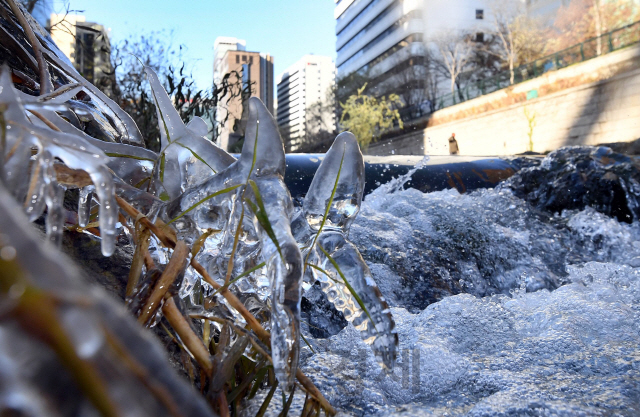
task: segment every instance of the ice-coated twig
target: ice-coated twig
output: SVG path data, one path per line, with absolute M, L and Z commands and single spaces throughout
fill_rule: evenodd
M 52 218 L 47 221 L 47 231 L 54 241 L 59 241 L 58 234 L 62 232 L 61 215 L 62 198 L 53 167 L 54 158 L 59 158 L 71 169 L 82 169 L 88 173 L 96 187 L 96 193 L 100 201 L 100 220 L 102 243 L 102 252 L 107 256 L 111 255 L 115 249 L 115 226 L 117 219 L 117 209 L 114 202 L 114 188 L 111 174 L 107 166 L 108 160 L 102 151 L 86 141 L 83 137 L 34 125 L 27 119 L 24 108 L 11 81 L 9 70 L 5 67 L 0 75 L 0 103 L 7 107 L 4 113 L 7 122 L 6 146 L 3 150 L 6 162 L 4 166 L 4 177 L 10 186 L 14 185 L 17 192 L 21 190 L 20 182 L 26 184 L 23 177 L 29 163 L 28 155 L 32 146 L 38 147 L 37 163 L 32 180 L 32 185 L 27 196 L 27 211 L 33 221 L 41 214 L 43 209 L 42 200 L 46 201 Z
M 48 65 L 45 60 L 41 49 L 41 45 L 28 22 L 26 20 L 19 6 L 15 2 L 14 0 L 7 0 L 10 7 L 23 29 L 30 43 L 35 54 L 39 69 L 40 83 L 41 90 L 40 95 L 47 94 L 53 91 L 53 87 L 51 81 L 48 70 Z
M 248 325 L 264 343 L 270 343 L 271 339 L 271 335 L 260 323 L 234 293 L 215 281 L 201 264 L 192 258 L 190 265 L 200 274 L 205 282 L 210 285 L 222 295 L 229 303 L 245 320 Z M 166 247 L 173 248 L 177 242 L 169 236 L 147 218 L 141 215 L 142 214 L 120 197 L 116 197 L 117 201 L 120 206 L 131 218 L 138 219 L 146 227 L 154 233 Z M 295 372 L 296 377 L 300 383 L 322 406 L 330 415 L 335 415 L 336 411 L 308 377 L 298 368 Z
M 141 310 L 138 322 L 145 325 L 154 315 L 162 300 L 178 276 L 186 266 L 189 253 L 189 249 L 184 242 L 178 241 L 174 249 L 172 256 L 163 272 Z

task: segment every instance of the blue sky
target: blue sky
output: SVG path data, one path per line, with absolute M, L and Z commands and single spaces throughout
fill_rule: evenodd
M 193 66 L 193 74 L 200 89 L 209 87 L 212 81 L 213 45 L 216 36 L 232 36 L 247 40 L 247 50 L 269 53 L 274 56 L 275 77 L 305 54 L 327 55 L 335 59 L 335 21 L 333 14 L 335 4 L 333 0 L 217 0 L 196 1 L 182 0 L 68 0 L 71 10 L 83 10 L 87 20 L 102 24 L 111 30 L 111 40 L 116 43 L 128 37 L 156 30 L 173 30 L 174 45 L 184 44 L 188 47 L 186 57 Z M 61 1 L 56 1 L 57 8 L 61 9 Z

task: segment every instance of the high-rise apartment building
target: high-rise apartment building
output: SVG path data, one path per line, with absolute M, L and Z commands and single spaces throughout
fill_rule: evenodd
M 49 22 L 51 29 L 51 37 L 59 48 L 70 60 L 81 75 L 95 85 L 99 85 L 104 77 L 112 77 L 112 68 L 110 60 L 110 43 L 108 33 L 102 25 L 85 21 L 85 17 L 80 15 L 73 15 L 51 14 Z
M 233 37 L 221 37 L 216 38 L 214 42 L 214 62 L 213 66 L 214 76 L 214 83 L 218 83 L 224 75 L 222 61 L 224 56 L 227 51 L 246 51 L 246 41 L 244 40 Z
M 216 47 L 214 53 L 214 80 L 219 80 L 226 74 L 236 70 L 241 75 L 243 86 L 250 87 L 251 95 L 261 99 L 269 111 L 273 113 L 274 89 L 273 57 L 267 54 L 256 52 L 245 51 L 246 41 L 233 38 L 220 37 L 215 40 Z M 243 97 L 235 97 L 231 101 L 223 100 L 224 109 L 218 109 L 219 118 L 228 114 L 228 118 L 221 127 L 217 142 L 222 149 L 232 150 L 233 145 L 244 136 Z
M 285 70 L 277 79 L 277 122 L 288 152 L 293 152 L 297 150 L 305 139 L 323 129 L 333 132 L 335 128 L 335 111 L 321 111 L 321 107 L 332 108 L 332 106 L 327 106 L 328 94 L 335 84 L 335 65 L 331 57 L 311 55 L 305 55 L 297 62 Z M 308 112 L 314 104 L 316 108 L 316 114 L 312 115 Z M 310 121 L 311 115 L 316 118 Z
M 435 37 L 445 34 L 467 33 L 482 40 L 482 33 L 490 28 L 488 0 L 336 0 L 335 10 L 337 42 L 337 73 L 339 79 L 350 75 L 355 76 L 361 73 L 369 83 L 367 90 L 374 91 L 377 96 L 394 92 L 418 91 L 425 88 L 423 84 L 427 73 L 426 58 L 427 48 L 432 48 Z M 412 101 L 413 94 L 400 94 L 404 101 Z M 419 94 L 413 99 L 420 100 Z

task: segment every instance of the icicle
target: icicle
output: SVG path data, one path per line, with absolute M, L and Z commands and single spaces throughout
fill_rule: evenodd
M 45 206 L 45 200 L 43 196 L 45 192 L 45 185 L 44 172 L 47 168 L 47 163 L 45 158 L 40 157 L 33 166 L 33 171 L 31 177 L 31 186 L 26 197 L 25 205 L 26 209 L 26 213 L 30 221 L 32 222 L 36 220 L 43 214 Z
M 90 143 L 81 135 L 67 133 L 35 125 L 28 120 L 20 99 L 14 88 L 8 71 L 5 67 L 0 75 L 0 103 L 6 104 L 7 108 L 4 115 L 11 123 L 9 130 L 7 148 L 29 149 L 34 144 L 40 149 L 37 158 L 39 169 L 34 169 L 35 176 L 30 182 L 28 177 L 22 178 L 22 182 L 31 185 L 27 203 L 27 210 L 31 219 L 37 218 L 42 211 L 42 198 L 45 197 L 50 210 L 57 216 L 56 208 L 58 192 L 50 187 L 55 187 L 56 174 L 53 168 L 54 158 L 58 158 L 70 168 L 84 170 L 89 174 L 95 186 L 100 202 L 100 222 L 102 241 L 102 251 L 105 256 L 111 255 L 115 249 L 115 227 L 117 219 L 117 208 L 115 204 L 113 181 L 110 171 L 106 165 L 109 160 L 100 149 Z M 8 159 L 16 168 L 28 164 L 29 158 L 25 158 L 26 154 L 17 152 Z M 46 224 L 51 225 L 50 231 L 55 234 L 62 231 L 58 218 L 53 218 Z M 14 175 L 15 181 L 21 180 Z M 21 160 L 14 161 L 15 157 Z
M 42 176 L 44 184 L 44 198 L 47 208 L 46 229 L 47 237 L 55 246 L 59 247 L 62 240 L 62 234 L 64 223 L 64 210 L 63 205 L 64 193 L 64 189 L 57 184 L 55 171 L 53 166 L 54 160 L 50 153 L 46 150 L 40 155 Z
M 80 189 L 79 192 L 78 217 L 78 222 L 80 227 L 86 227 L 89 223 L 92 199 L 95 188 L 94 186 L 88 186 Z

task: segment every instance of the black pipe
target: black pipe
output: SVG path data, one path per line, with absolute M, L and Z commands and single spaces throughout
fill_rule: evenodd
M 424 192 L 428 192 L 454 188 L 462 193 L 481 188 L 490 188 L 514 174 L 519 168 L 518 164 L 508 160 L 494 157 L 438 156 L 432 156 L 424 166 L 416 171 L 405 185 L 405 188 L 415 188 Z M 404 175 L 424 158 L 420 156 L 387 156 L 383 157 L 365 156 L 365 196 L 381 185 L 397 177 Z M 314 175 L 322 160 L 324 154 L 287 154 L 285 181 L 294 199 L 304 197 L 310 185 Z

